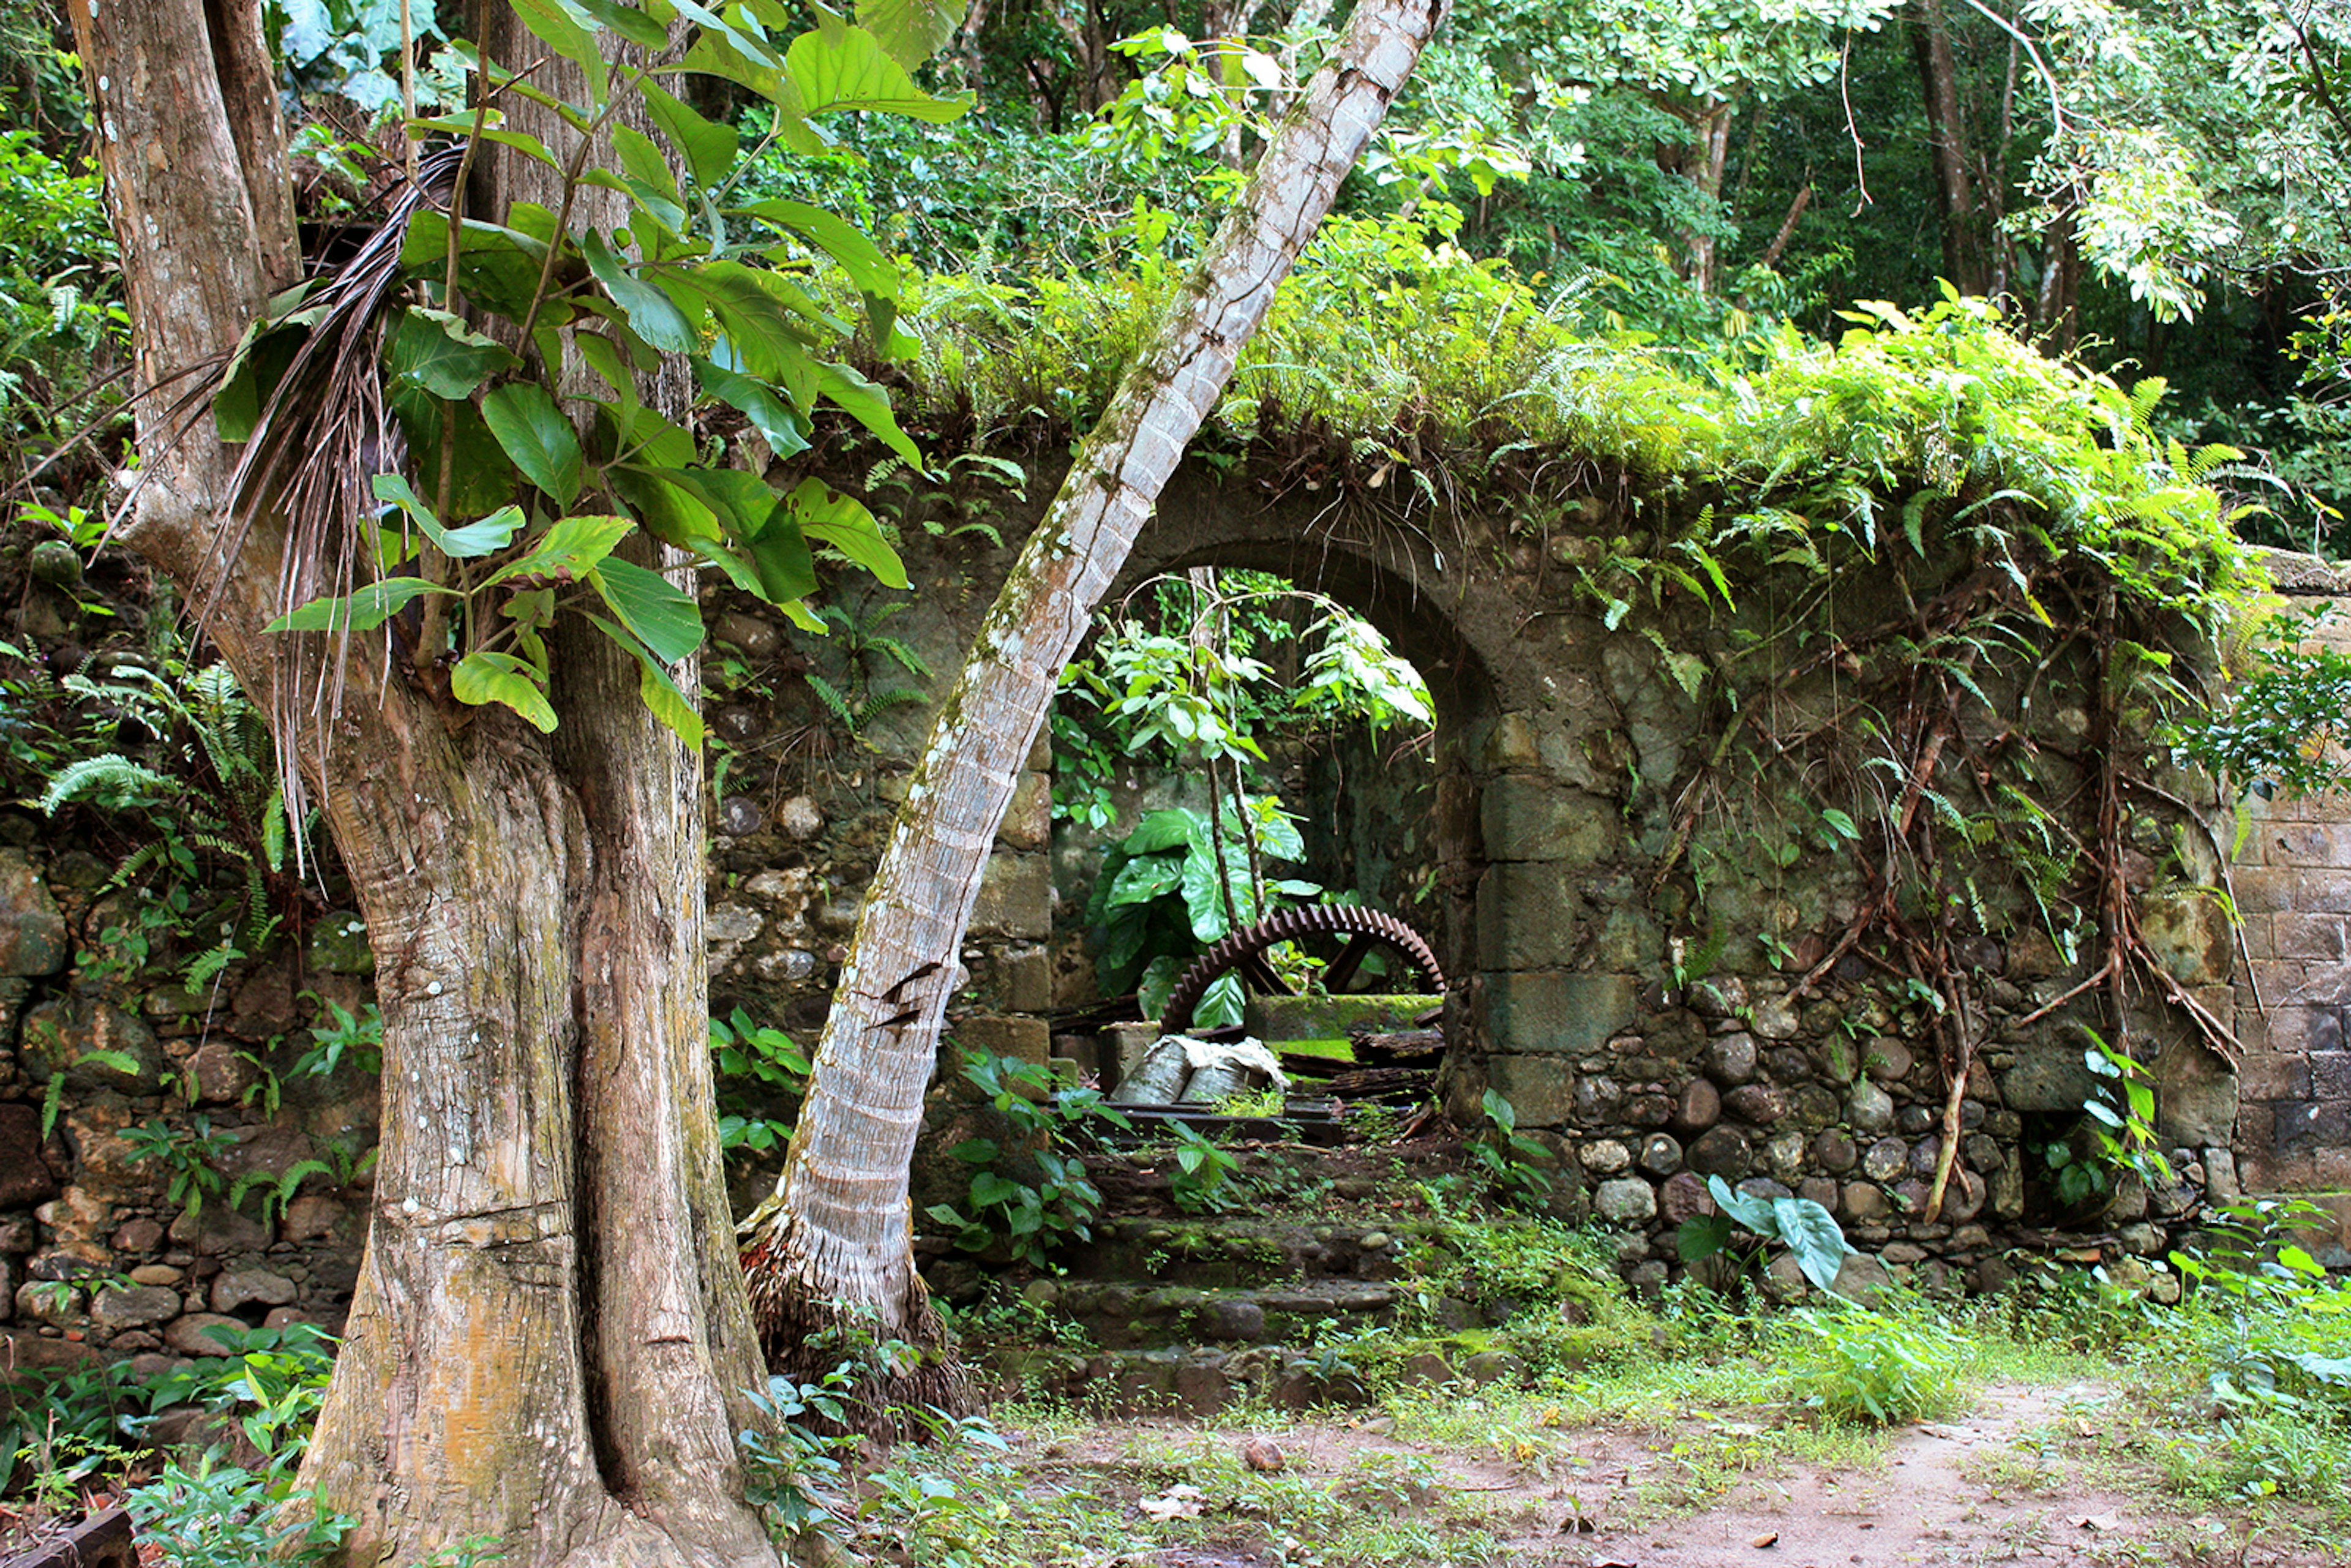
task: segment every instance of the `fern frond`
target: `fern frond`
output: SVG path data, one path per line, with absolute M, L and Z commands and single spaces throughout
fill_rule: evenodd
M 116 753 L 110 752 L 72 763 L 53 778 L 39 800 L 43 811 L 53 815 L 63 805 L 81 799 L 114 810 L 155 804 L 182 793 L 183 787 L 179 781 Z
M 854 711 L 842 694 L 822 676 L 811 673 L 805 675 L 806 682 L 839 722 L 854 733 L 857 727 Z

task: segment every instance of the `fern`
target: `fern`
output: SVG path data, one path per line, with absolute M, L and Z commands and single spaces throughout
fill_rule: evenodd
M 857 728 L 856 713 L 843 695 L 828 681 L 819 674 L 809 673 L 804 677 L 808 685 L 838 721 L 854 736 Z
M 53 815 L 65 804 L 85 800 L 108 810 L 119 810 L 151 806 L 174 799 L 184 790 L 182 783 L 117 753 L 110 752 L 71 763 L 53 778 L 38 800 L 43 812 Z

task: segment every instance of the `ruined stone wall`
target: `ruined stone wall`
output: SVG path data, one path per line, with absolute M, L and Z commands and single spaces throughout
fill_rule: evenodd
M 2335 1228 L 2318 1249 L 2333 1267 L 2351 1268 L 2351 1040 L 2345 1036 L 2351 1019 L 2351 805 L 2339 796 L 2252 798 L 2244 802 L 2249 822 L 2232 870 L 2231 889 L 2241 920 L 2244 962 L 2236 974 L 2237 1009 L 2247 1049 L 2241 1073 L 2241 1105 L 2234 1141 L 2241 1178 L 2250 1190 L 2303 1194 L 2335 1214 Z M 2351 606 L 2337 575 L 2306 560 L 2280 562 L 2279 586 L 2293 602 L 2331 601 L 2335 611 L 2316 634 L 2336 648 L 2351 648 Z
M 1429 886 L 1425 915 L 1450 977 L 1448 1103 L 1468 1120 L 1489 1084 L 1564 1158 L 1563 1203 L 1617 1228 L 1627 1274 L 1654 1283 L 1676 1267 L 1672 1230 L 1703 1205 L 1706 1175 L 1830 1206 L 1879 1267 L 1929 1283 L 1999 1284 L 2014 1247 L 2137 1267 L 2207 1197 L 2351 1186 L 2344 988 L 2351 905 L 2351 813 L 2335 800 L 2262 805 L 2234 875 L 2250 967 L 2214 902 L 2170 885 L 2219 880 L 2219 860 L 2160 810 L 2144 812 L 2135 896 L 2171 972 L 2246 1042 L 2240 1073 L 2150 997 L 2136 1019 L 2161 1083 L 2161 1130 L 2183 1180 L 2077 1214 L 2050 1196 L 2042 1147 L 2080 1114 L 2084 1009 L 2027 1027 L 2018 1021 L 2080 980 L 2086 956 L 2061 954 L 2012 887 L 1985 890 L 1985 927 L 1963 944 L 1981 1054 L 1967 1086 L 1949 1202 L 1932 1224 L 1917 1219 L 1938 1152 L 1941 1092 L 1928 1004 L 1855 954 L 1809 998 L 1789 993 L 1855 909 L 1863 877 L 1819 843 L 1781 862 L 1818 807 L 1768 789 L 1707 795 L 1724 710 L 1692 698 L 1686 659 L 1721 659 L 1753 625 L 1669 598 L 1649 637 L 1609 629 L 1575 582 L 1615 519 L 1596 501 L 1572 528 L 1533 537 L 1492 519 L 1428 520 L 1273 498 L 1241 479 L 1188 472 L 1170 492 L 1128 575 L 1212 563 L 1280 571 L 1364 612 L 1430 681 L 1440 717 L 1433 766 L 1367 816 L 1312 830 L 1361 841 L 1386 810 Z M 366 998 L 364 934 L 348 914 L 319 920 L 302 947 L 236 965 L 198 997 L 110 939 L 132 894 L 99 892 L 114 867 L 21 810 L 0 813 L 0 1303 L 16 1365 L 200 1350 L 206 1322 L 339 1321 L 354 1275 L 376 1117 L 372 1082 L 349 1062 L 324 1075 L 297 1071 L 332 1001 L 358 1012 Z M 754 603 L 713 591 L 712 724 L 726 768 L 708 870 L 713 1002 L 811 1039 L 932 710 L 1020 539 L 1010 518 L 1002 548 L 974 533 L 905 540 L 915 595 L 850 588 L 832 637 L 811 639 Z M 1040 1059 L 1052 1051 L 1053 1009 L 1092 999 L 1081 899 L 1093 847 L 1052 831 L 1049 751 L 1038 747 L 997 843 L 949 1019 L 959 1042 Z M 225 1179 L 320 1160 L 281 1214 L 214 1194 L 193 1217 L 164 1191 L 174 1169 L 122 1135 L 148 1124 L 220 1138 L 214 1166 Z M 2041 735 L 2053 757 L 2081 742 L 2079 706 L 2053 700 Z M 1837 701 L 1828 677 L 1782 695 L 1787 724 Z M 747 1160 L 732 1171 L 745 1199 L 771 1174 Z M 41 1135 L 50 1082 L 64 1071 L 55 1129 Z M 847 719 L 820 696 L 813 676 L 850 701 Z M 1691 800 L 1708 805 L 1679 846 Z

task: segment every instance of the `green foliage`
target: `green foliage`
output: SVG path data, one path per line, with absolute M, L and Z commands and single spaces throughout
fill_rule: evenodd
M 2351 1285 L 2333 1276 L 2294 1238 L 2297 1228 L 2332 1223 L 2326 1212 L 2303 1199 L 2252 1199 L 2224 1206 L 2199 1249 L 2173 1253 L 2171 1260 L 2201 1298 L 2218 1309 L 2220 1328 L 2209 1345 L 2211 1397 L 2224 1409 L 2287 1412 L 2351 1425 L 2351 1354 L 2346 1354 L 2346 1333 L 2351 1329 Z
M 1485 1091 L 1480 1106 L 1487 1123 L 1464 1144 L 1465 1152 L 1496 1193 L 1513 1202 L 1538 1202 L 1552 1191 L 1552 1179 L 1541 1166 L 1554 1161 L 1552 1152 L 1535 1140 L 1516 1131 L 1516 1111 L 1508 1100 L 1490 1088 Z
M 1822 1205 L 1806 1198 L 1753 1197 L 1735 1191 L 1718 1176 L 1708 1176 L 1708 1187 L 1719 1212 L 1695 1217 L 1684 1224 L 1677 1237 L 1678 1252 L 1685 1262 L 1694 1262 L 1725 1249 L 1732 1239 L 1734 1224 L 1767 1242 L 1777 1241 L 1789 1247 L 1804 1276 L 1820 1291 L 1833 1295 L 1845 1257 L 1852 1251 L 1836 1220 Z
M 289 1076 L 331 1077 L 348 1060 L 360 1073 L 372 1074 L 380 1072 L 384 1023 L 377 1002 L 365 1001 L 357 1016 L 336 1002 L 306 991 L 303 995 L 319 1009 L 310 1027 L 311 1044 L 298 1056 Z
M 2311 794 L 2343 785 L 2342 748 L 2335 742 L 2351 706 L 2351 656 L 2317 640 L 2333 610 L 2321 606 L 2270 615 L 2254 630 L 2248 653 L 2249 672 L 2229 684 L 2208 713 L 2181 721 L 2170 732 L 2180 753 L 2227 784 L 2237 795 Z
M 477 150 L 543 162 L 562 178 L 564 213 L 583 183 L 624 193 L 629 221 L 611 233 L 562 233 L 553 214 L 532 206 L 455 222 L 428 207 L 407 218 L 400 265 L 410 288 L 388 312 L 386 394 L 414 455 L 416 481 L 379 472 L 370 486 L 381 508 L 360 519 L 356 540 L 338 516 L 298 519 L 296 535 L 359 561 L 359 591 L 303 604 L 274 624 L 278 631 L 372 632 L 420 598 L 422 633 L 446 644 L 413 651 L 418 668 L 447 663 L 449 695 L 467 705 L 502 704 L 540 730 L 552 729 L 550 627 L 559 614 L 580 614 L 636 661 L 648 710 L 693 746 L 702 727 L 671 670 L 704 640 L 695 598 L 631 556 L 633 537 L 681 549 L 815 632 L 813 551 L 834 551 L 894 588 L 907 585 L 893 549 L 860 500 L 812 478 L 781 495 L 642 402 L 635 378 L 667 357 L 686 361 L 705 406 L 732 405 L 779 456 L 806 449 L 825 407 L 919 465 L 882 388 L 827 352 L 852 329 L 805 287 L 820 265 L 853 291 L 874 349 L 901 357 L 912 343 L 896 327 L 898 273 L 853 226 L 807 203 L 735 201 L 736 135 L 668 93 L 646 67 L 605 61 L 606 32 L 650 44 L 667 35 L 653 14 L 617 5 L 525 8 L 518 17 L 548 48 L 580 64 L 589 81 L 584 100 L 560 103 L 526 81 L 475 81 L 470 110 L 422 118 L 409 128 L 417 138 L 473 136 Z M 805 155 L 823 150 L 820 122 L 854 111 L 949 120 L 968 104 L 924 92 L 872 29 L 833 20 L 787 43 L 753 18 L 729 24 L 708 13 L 683 60 L 685 70 L 728 78 L 767 102 L 775 137 Z M 365 290 L 316 298 L 308 285 L 288 291 L 243 344 L 214 403 L 223 435 L 266 455 L 294 444 L 300 462 L 332 462 L 333 440 L 306 437 L 317 397 L 284 398 L 273 374 L 313 374 L 299 351 L 313 333 L 342 330 L 341 310 L 375 308 Z M 544 100 L 580 136 L 641 102 L 684 169 L 638 131 L 614 131 L 622 168 L 591 168 L 510 127 L 488 96 L 495 86 Z M 466 323 L 458 308 L 502 319 L 540 350 L 536 371 Z M 603 380 L 611 397 L 559 396 L 541 377 L 577 359 Z
M 96 739 L 108 721 L 95 717 L 31 750 L 53 766 L 37 803 L 52 817 L 76 805 L 104 812 L 110 821 L 138 819 L 156 836 L 129 852 L 99 893 L 133 886 L 141 901 L 103 940 L 135 969 L 162 944 L 177 946 L 185 955 L 182 981 L 192 991 L 208 987 L 230 962 L 262 952 L 306 895 L 287 864 L 296 826 L 287 815 L 266 725 L 223 662 L 194 669 L 173 650 L 161 660 L 161 671 L 125 657 L 101 676 L 76 674 L 62 682 L 62 695 L 123 727 L 159 737 L 147 762 L 110 750 L 72 757 L 78 738 Z M 214 883 L 225 875 L 243 885 L 226 906 L 217 904 Z M 209 918 L 218 934 L 198 937 Z
M 1168 1126 L 1175 1166 L 1168 1172 L 1171 1196 L 1177 1206 L 1189 1214 L 1226 1213 L 1242 1199 L 1237 1176 L 1240 1166 L 1238 1156 L 1184 1122 L 1172 1122 Z
M 121 1131 L 117 1137 L 130 1149 L 129 1163 L 160 1162 L 169 1173 L 166 1199 L 180 1206 L 189 1218 L 199 1215 L 206 1199 L 225 1193 L 229 1180 L 219 1168 L 219 1161 L 235 1143 L 228 1133 L 213 1128 L 209 1116 L 199 1112 L 183 1127 L 155 1118 Z
M 1207 814 L 1187 807 L 1167 808 L 1146 814 L 1133 833 L 1106 849 L 1086 917 L 1098 943 L 1095 974 L 1104 995 L 1119 994 L 1139 984 L 1145 1016 L 1158 1016 L 1183 967 L 1206 946 L 1269 912 L 1252 878 L 1252 851 L 1259 860 L 1293 861 L 1302 857 L 1305 845 L 1295 822 L 1272 797 L 1244 797 L 1242 812 L 1224 811 L 1213 827 Z M 1193 1025 L 1207 1030 L 1240 1022 L 1243 1001 L 1238 979 L 1228 975 L 1211 986 L 1193 1011 Z M 1307 896 L 1320 890 L 1296 880 L 1277 880 L 1265 887 L 1272 897 Z
M 1948 1328 L 1929 1320 L 1921 1309 L 1895 1313 L 1846 1304 L 1830 1308 L 1798 1307 L 1788 1315 L 1789 1384 L 1795 1399 L 1833 1419 L 1883 1426 L 1905 1423 L 1949 1407 L 1956 1401 L 1955 1381 L 1964 1364 L 1966 1342 Z
M 1006 1120 L 1006 1139 L 968 1139 L 949 1153 L 974 1168 L 966 1210 L 943 1203 L 925 1210 L 933 1220 L 955 1229 L 956 1245 L 973 1252 L 1006 1248 L 1014 1258 L 1038 1268 L 1054 1269 L 1051 1249 L 1066 1239 L 1087 1239 L 1102 1201 L 1079 1151 L 1098 1122 L 1128 1130 L 1131 1122 L 1096 1090 L 1063 1081 L 1048 1067 L 975 1050 L 967 1052 L 963 1076 Z
M 737 1008 L 726 1019 L 711 1019 L 710 1038 L 718 1099 L 721 1144 L 726 1153 L 768 1154 L 782 1147 L 789 1139 L 798 1105 L 806 1095 L 811 1067 L 807 1054 L 783 1031 L 757 1023 L 746 1009 Z
M 128 328 L 111 264 L 115 251 L 95 166 L 76 167 L 43 150 L 40 137 L 31 129 L 0 129 L 0 420 L 5 421 L 11 444 L 58 436 L 79 422 L 52 409 L 68 392 L 79 391 L 102 358 L 119 350 Z
M 152 1547 L 163 1568 L 246 1568 L 256 1563 L 326 1563 L 334 1561 L 351 1521 L 308 1502 L 281 1513 L 290 1490 L 206 1454 L 189 1466 L 169 1459 L 154 1479 L 131 1490 L 124 1498 L 143 1542 Z

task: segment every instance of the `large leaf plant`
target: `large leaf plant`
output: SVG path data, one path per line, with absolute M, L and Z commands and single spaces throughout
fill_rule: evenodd
M 684 74 L 714 75 L 747 89 L 771 109 L 771 138 L 805 153 L 827 145 L 826 120 L 860 111 L 943 122 L 968 101 L 931 95 L 911 73 L 960 17 L 952 0 L 872 0 L 852 20 L 820 4 L 812 29 L 791 36 L 800 11 L 776 0 L 511 0 L 519 21 L 555 55 L 577 64 L 585 96 L 549 91 L 538 73 L 485 67 L 469 45 L 455 45 L 471 75 L 471 108 L 408 121 L 411 135 L 440 148 L 447 204 L 413 194 L 393 251 L 376 248 L 378 276 L 357 312 L 347 278 L 308 282 L 280 296 L 243 344 L 214 405 L 221 434 L 284 454 L 291 383 L 351 318 L 381 346 L 380 403 L 351 404 L 387 433 L 394 425 L 412 458 L 404 474 L 379 455 L 361 469 L 358 534 L 330 569 L 288 575 L 287 611 L 273 630 L 335 634 L 392 627 L 415 669 L 458 704 L 502 706 L 550 731 L 549 628 L 578 610 L 637 662 L 651 712 L 692 746 L 702 726 L 674 668 L 705 635 L 695 595 L 619 551 L 637 535 L 674 548 L 811 631 L 813 549 L 824 546 L 895 588 L 908 582 L 886 533 L 855 497 L 811 477 L 781 491 L 643 399 L 640 386 L 666 361 L 684 361 L 695 387 L 693 408 L 733 408 L 776 457 L 804 452 L 828 405 L 919 466 L 885 393 L 841 357 L 854 329 L 816 277 L 845 278 L 862 299 L 863 328 L 885 359 L 915 346 L 896 323 L 896 267 L 852 225 L 820 207 L 792 200 L 736 201 L 744 159 L 733 125 L 705 118 L 676 91 Z M 465 212 L 467 173 L 491 148 L 544 164 L 560 178 L 554 208 L 520 201 L 495 216 Z M 291 456 L 247 465 L 299 498 L 308 455 L 333 443 L 296 435 Z M 583 191 L 601 187 L 625 203 L 625 220 L 602 228 L 573 223 Z M 515 122 L 522 102 L 572 132 L 567 154 Z

